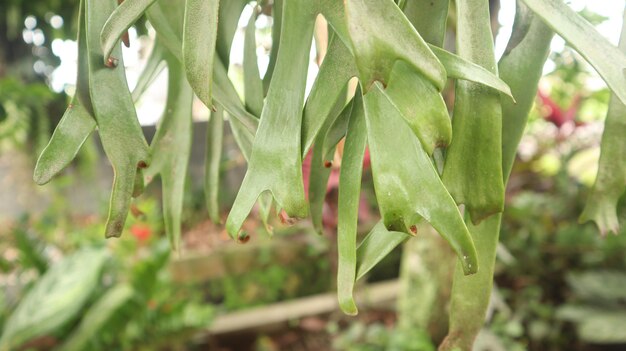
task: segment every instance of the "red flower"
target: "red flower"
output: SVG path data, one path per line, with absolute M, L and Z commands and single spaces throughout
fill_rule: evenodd
M 147 241 L 151 236 L 152 234 L 151 228 L 148 225 L 144 224 L 133 224 L 130 229 L 131 234 L 135 237 L 138 241 L 143 242 Z

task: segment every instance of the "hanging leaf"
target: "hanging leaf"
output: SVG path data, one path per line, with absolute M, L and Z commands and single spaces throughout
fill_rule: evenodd
M 457 81 L 455 87 L 455 99 L 452 125 L 454 137 L 447 152 L 442 179 L 448 190 L 458 204 L 465 204 L 474 225 L 492 214 L 502 212 L 504 205 L 504 187 L 502 173 L 502 118 L 499 94 L 481 85 L 466 81 Z M 460 56 L 478 64 L 496 74 L 497 72 L 493 46 L 488 4 L 481 0 L 465 0 L 457 2 L 457 47 Z
M 302 131 L 302 144 L 303 156 L 307 153 L 316 137 L 328 118 L 334 118 L 338 115 L 329 113 L 333 107 L 335 102 L 345 96 L 345 92 L 344 88 L 352 77 L 357 75 L 353 59 L 349 51 L 341 40 L 333 35 L 330 39 L 327 54 L 323 61 L 306 103 L 303 114 Z
M 104 62 L 106 63 L 123 34 L 130 28 L 155 1 L 156 0 L 125 0 L 114 10 L 106 21 L 102 29 L 100 36 L 100 40 L 104 57 Z
M 145 171 L 145 177 L 147 182 L 151 181 L 158 173 L 161 177 L 163 198 L 163 214 L 166 233 L 174 250 L 179 251 L 181 219 L 185 183 L 190 154 L 192 138 L 192 112 L 193 92 L 185 77 L 185 73 L 181 65 L 174 57 L 170 56 L 168 60 L 168 92 L 165 110 L 151 145 L 152 163 Z
M 275 67 L 277 60 L 281 34 L 282 29 L 283 13 L 283 4 L 284 0 L 274 0 L 272 8 L 272 47 L 271 45 L 269 60 L 265 75 L 264 74 L 263 80 L 264 92 L 267 94 L 271 80 L 272 80 Z
M 182 0 L 172 0 L 166 1 L 160 0 L 148 9 L 147 14 L 163 43 L 180 62 L 182 62 L 182 38 L 176 33 L 182 33 L 183 13 L 179 8 L 184 7 Z M 258 125 L 258 119 L 247 111 L 239 98 L 235 89 L 228 76 L 226 68 L 219 57 L 214 57 L 213 78 L 214 82 L 213 97 L 217 103 L 221 105 L 229 114 L 232 117 L 236 119 L 248 129 L 252 137 L 255 133 Z
M 220 170 L 222 155 L 222 151 L 224 128 L 224 122 L 223 109 L 218 106 L 215 112 L 211 113 L 207 126 L 207 141 L 205 167 L 205 179 L 204 184 L 205 196 L 205 200 L 210 219 L 214 223 L 221 223 L 219 200 L 220 178 Z
M 434 167 L 419 141 L 405 124 L 399 112 L 387 98 L 380 83 L 375 83 L 364 98 L 372 171 L 376 196 L 384 223 L 388 230 L 410 233 L 422 216 L 447 240 L 460 259 L 465 275 L 474 273 L 478 270 L 476 251 L 466 227 L 455 203 L 443 185 Z
M 591 64 L 605 81 L 609 87 L 622 103 L 626 104 L 626 54 L 617 48 L 601 35 L 597 31 L 592 25 L 574 11 L 561 0 L 522 0 L 530 9 L 557 33 L 561 36 Z
M 216 49 L 216 54 L 224 65 L 225 67 L 229 67 L 232 41 L 237 30 L 242 12 L 245 7 L 249 2 L 248 0 L 230 0 L 226 1 L 220 2 L 219 10 Z
M 313 146 L 312 153 L 311 151 L 308 192 L 311 220 L 314 228 L 318 234 L 324 234 L 323 221 L 323 215 L 324 205 L 328 189 L 328 183 L 331 172 L 332 163 L 326 161 L 326 152 L 334 154 L 336 142 L 330 150 L 323 150 L 327 146 L 326 141 L 327 132 L 333 120 L 340 119 L 332 116 L 343 115 L 347 115 L 346 121 L 348 120 L 351 109 L 346 113 L 343 107 L 345 103 L 344 99 L 339 98 L 336 102 L 329 113 L 330 117 L 325 119 L 325 122 L 320 131 Z M 347 87 L 344 86 L 340 95 L 347 96 Z
M 248 169 L 234 203 L 226 224 L 226 228 L 230 235 L 246 241 L 247 234 L 239 232 L 243 222 L 251 210 L 259 195 L 263 192 L 269 190 L 278 204 L 291 217 L 302 218 L 309 214 L 303 188 L 302 165 L 300 145 L 301 118 L 313 25 L 316 16 L 307 0 L 295 0 L 284 3 L 284 14 L 283 30 L 291 35 L 281 38 L 281 49 L 267 99 L 253 146 Z
M 146 16 L 154 28 L 165 47 L 182 63 L 182 39 L 185 4 L 185 0 L 157 0 L 146 12 Z
M 182 42 L 182 52 L 183 62 L 189 83 L 198 97 L 209 108 L 213 105 L 211 100 L 213 79 L 212 71 L 214 63 L 214 59 L 218 24 L 218 18 L 219 0 L 186 0 Z
M 256 28 L 255 24 L 256 16 L 256 12 L 251 15 L 245 31 L 244 50 L 243 63 L 244 85 L 244 93 L 246 106 L 249 111 L 256 116 L 260 116 L 263 108 L 263 99 L 264 95 L 263 90 L 263 83 L 260 77 L 258 66 L 258 60 L 256 52 L 257 48 L 256 41 Z
M 354 315 L 358 313 L 353 297 L 354 284 L 356 280 L 357 250 L 356 245 L 361 181 L 367 138 L 361 92 L 357 91 L 355 96 L 354 107 L 351 114 L 343 153 L 340 177 L 338 204 L 338 227 L 337 231 L 338 259 L 337 286 L 339 305 L 343 312 L 350 315 Z
M 502 130 L 502 148 L 503 174 L 506 184 L 516 155 L 518 146 L 525 128 L 528 116 L 536 97 L 538 84 L 550 50 L 549 48 L 554 32 L 538 18 L 530 12 L 526 6 L 518 2 L 516 12 L 513 34 L 505 52 L 498 65 L 501 77 L 511 88 L 517 99 L 517 103 L 505 98 L 501 99 L 503 123 Z
M 343 139 L 347 132 L 348 125 L 354 104 L 354 97 L 343 109 L 339 115 L 325 133 L 323 140 L 323 146 L 321 150 L 322 162 L 332 162 L 337 144 Z
M 357 265 L 356 280 L 363 278 L 367 273 L 391 252 L 396 247 L 411 237 L 409 234 L 395 231 L 388 231 L 381 220 L 369 232 L 357 248 Z
M 445 50 L 432 45 L 429 46 L 433 52 L 441 62 L 445 68 L 449 78 L 465 80 L 481 84 L 494 89 L 509 96 L 514 104 L 516 102 L 509 86 L 495 74 L 479 65 L 473 63 Z
M 72 98 L 71 103 L 56 128 L 49 142 L 42 152 L 35 167 L 33 180 L 39 185 L 43 185 L 50 181 L 50 179 L 61 171 L 74 160 L 80 149 L 89 136 L 95 128 L 96 122 L 83 106 L 77 102 L 77 98 Z
M 502 78 L 509 84 L 518 100 L 518 104 L 512 104 L 509 98 L 503 98 L 502 108 L 503 118 L 503 175 L 507 181 L 521 135 L 525 127 L 527 116 L 534 99 L 538 80 L 546 60 L 553 33 L 538 19 L 527 16 L 523 8 L 518 8 L 513 28 L 513 33 L 506 52 L 499 64 Z M 468 225 L 478 252 L 480 271 L 475 275 L 466 277 L 458 263 L 455 271 L 451 297 L 450 319 L 448 335 L 440 347 L 442 351 L 471 348 L 476 336 L 484 326 L 484 321 L 491 294 L 496 252 L 500 228 L 501 215 L 497 214 L 481 222 L 478 226 Z
M 76 92 L 47 145 L 40 154 L 35 167 L 33 179 L 39 185 L 44 185 L 73 161 L 86 140 L 96 127 L 96 123 L 92 115 L 93 111 L 89 94 L 89 76 L 86 45 L 86 33 L 84 9 L 84 5 L 81 0 L 79 11 L 78 48 L 79 46 L 78 69 L 76 84 Z
M 624 157 L 626 149 L 626 105 L 615 92 L 611 96 L 601 142 L 601 151 L 596 179 L 580 219 L 581 222 L 594 221 L 603 236 L 609 231 L 619 234 L 619 224 L 617 216 L 617 205 L 626 185 L 626 164 Z M 619 45 L 619 49 L 626 52 L 626 25 L 622 25 L 622 30 Z M 626 11 L 624 11 L 624 21 L 626 21 Z
M 121 49 L 118 45 L 113 51 L 107 66 L 103 64 L 104 55 L 100 46 L 100 33 L 104 22 L 115 8 L 117 3 L 113 0 L 86 0 L 86 9 L 87 48 L 89 53 L 89 66 L 90 94 L 100 137 L 106 154 L 113 167 L 114 173 L 113 188 L 110 201 L 109 212 L 105 232 L 105 237 L 117 237 L 121 235 L 128 212 L 133 193 L 137 168 L 145 168 L 149 163 L 148 146 L 137 118 L 131 95 L 127 87 Z
M 163 70 L 166 66 L 165 61 L 166 48 L 161 43 L 157 37 L 154 42 L 152 50 L 144 68 L 141 73 L 135 86 L 132 92 L 133 101 L 136 103 Z

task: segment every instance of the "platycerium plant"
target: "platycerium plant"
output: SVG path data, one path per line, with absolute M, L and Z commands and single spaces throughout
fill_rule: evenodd
M 267 74 L 261 79 L 256 62 L 254 20 L 259 11 L 255 10 L 246 30 L 244 49 L 244 100 L 240 99 L 227 74 L 230 49 L 246 0 L 127 0 L 119 4 L 114 0 L 82 0 L 80 5 L 78 73 L 75 96 L 38 161 L 33 179 L 43 185 L 70 163 L 85 140 L 96 128 L 115 173 L 105 235 L 112 238 L 121 235 L 131 202 L 157 174 L 163 179 L 165 229 L 175 249 L 179 244 L 183 186 L 191 140 L 191 108 L 193 93 L 212 111 L 208 127 L 205 192 L 211 220 L 219 221 L 217 197 L 220 185 L 219 170 L 224 122 L 228 122 L 249 167 L 225 225 L 229 234 L 242 243 L 250 239 L 241 226 L 257 201 L 265 218 L 271 207 L 291 218 L 311 217 L 319 224 L 322 204 L 319 193 L 329 179 L 324 167 L 337 144 L 345 137 L 339 187 L 338 242 L 338 298 L 341 309 L 350 315 L 358 312 L 352 296 L 355 283 L 398 244 L 415 235 L 418 223 L 427 222 L 439 232 L 458 256 L 458 268 L 454 278 L 449 333 L 440 350 L 469 349 L 482 325 L 491 290 L 494 260 L 506 184 L 554 32 L 563 37 L 600 73 L 613 93 L 602 149 L 598 179 L 583 218 L 596 221 L 602 231 L 618 229 L 614 206 L 626 183 L 623 137 L 626 95 L 626 56 L 560 0 L 518 0 L 514 28 L 505 55 L 496 63 L 487 0 L 456 0 L 456 54 L 442 49 L 449 4 L 449 0 L 280 0 L 251 2 L 256 8 L 273 9 L 273 42 Z M 144 14 L 156 31 L 154 48 L 135 91 L 128 91 L 120 45 L 124 32 Z M 165 65 L 169 71 L 167 107 L 151 145 L 146 142 L 138 123 L 133 104 Z M 356 234 L 362 163 L 367 148 L 370 154 L 373 179 L 381 220 L 358 246 Z M 330 35 L 327 53 L 309 95 L 305 96 L 308 61 L 315 21 L 320 14 L 329 22 Z M 310 176 L 311 197 L 304 196 L 302 160 L 311 149 L 314 153 Z M 448 79 L 455 79 L 455 101 L 451 115 L 440 93 Z M 347 89 L 350 79 L 358 79 L 358 89 Z

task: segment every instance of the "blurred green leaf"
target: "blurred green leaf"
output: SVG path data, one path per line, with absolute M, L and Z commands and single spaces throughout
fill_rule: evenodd
M 580 273 L 569 273 L 566 278 L 568 284 L 572 289 L 574 293 L 578 298 L 591 301 L 596 303 L 601 301 L 610 302 L 626 301 L 626 273 L 615 271 L 589 271 Z
M 7 326 L 0 339 L 0 350 L 4 351 L 13 349 L 34 338 L 51 333 L 75 318 L 97 286 L 100 272 L 107 256 L 106 251 L 99 249 L 83 249 L 65 258 L 50 268 L 46 273 L 33 287 L 27 294 L 6 322 Z
M 75 351 L 85 350 L 87 345 L 94 335 L 101 331 L 101 329 L 107 322 L 117 311 L 121 307 L 133 297 L 133 288 L 125 284 L 121 284 L 111 288 L 93 305 L 85 313 L 78 327 L 63 344 L 60 349 L 66 351 Z

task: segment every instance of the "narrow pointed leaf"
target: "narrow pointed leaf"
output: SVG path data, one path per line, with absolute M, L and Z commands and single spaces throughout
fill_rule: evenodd
M 509 99 L 501 99 L 503 121 L 502 132 L 502 143 L 503 176 L 506 183 L 510 174 L 517 152 L 518 146 L 525 128 L 528 116 L 536 97 L 539 81 L 550 50 L 549 46 L 555 33 L 535 15 L 531 13 L 525 5 L 518 3 L 512 37 L 498 65 L 501 77 L 511 88 L 518 102 L 514 103 Z
M 182 61 L 182 38 L 184 17 L 185 0 L 157 0 L 146 12 L 146 16 L 154 28 L 163 44 L 181 63 Z
M 152 163 L 145 173 L 145 177 L 150 180 L 157 174 L 161 176 L 163 199 L 163 214 L 166 233 L 174 250 L 178 250 L 180 241 L 182 209 L 185 183 L 192 139 L 192 110 L 193 92 L 185 77 L 185 73 L 179 62 L 172 57 L 168 61 L 168 96 L 164 113 L 150 148 L 153 155 Z
M 367 273 L 391 252 L 391 251 L 412 236 L 403 232 L 392 231 L 388 231 L 381 220 L 373 227 L 357 248 L 357 265 L 356 280 L 363 278 Z
M 93 110 L 89 93 L 89 72 L 86 42 L 86 34 L 84 4 L 81 0 L 79 7 L 79 14 L 78 45 L 79 49 L 78 66 L 78 71 L 76 83 L 76 92 L 47 145 L 40 154 L 35 167 L 33 179 L 37 184 L 42 185 L 48 182 L 74 160 L 83 144 L 96 127 L 96 123 L 92 115 Z
M 106 154 L 113 167 L 114 173 L 113 188 L 110 201 L 109 212 L 105 233 L 107 237 L 120 236 L 124 226 L 133 192 L 137 167 L 149 164 L 148 147 L 137 118 L 131 95 L 127 87 L 123 61 L 119 45 L 112 51 L 112 56 L 119 60 L 116 67 L 108 67 L 103 64 L 104 56 L 100 44 L 100 32 L 105 21 L 116 6 L 116 0 L 86 0 L 86 11 L 87 45 L 89 56 L 89 66 L 90 94 L 100 137 Z
M 166 66 L 164 56 L 166 51 L 165 47 L 161 44 L 157 38 L 154 43 L 152 50 L 144 68 L 139 77 L 137 83 L 132 92 L 133 101 L 136 102 L 140 99 L 143 94 L 158 76 Z
M 239 98 L 233 85 L 228 76 L 227 70 L 219 60 L 216 60 L 213 73 L 214 74 L 213 78 L 215 82 L 214 97 L 217 102 L 224 107 L 231 117 L 235 118 L 242 124 L 254 135 L 258 127 L 259 121 L 256 117 L 248 112 Z
M 212 106 L 211 100 L 213 79 L 212 70 L 213 70 L 218 21 L 219 0 L 186 0 L 185 11 L 185 16 L 182 41 L 182 52 L 183 62 L 188 80 L 194 91 L 201 101 L 208 107 Z
M 210 219 L 214 223 L 221 223 L 219 200 L 220 178 L 220 169 L 222 156 L 222 152 L 224 128 L 223 124 L 224 122 L 223 110 L 221 106 L 217 106 L 215 112 L 212 112 L 207 126 L 207 142 L 205 166 L 205 180 L 204 184 L 205 200 Z
M 256 41 L 256 25 L 255 27 L 256 14 L 253 13 L 247 25 L 245 33 L 243 65 L 244 81 L 244 93 L 246 106 L 249 111 L 256 116 L 260 116 L 263 108 L 263 99 L 264 95 L 263 90 L 263 83 L 261 79 L 258 67 L 258 60 L 256 52 L 257 48 Z
M 320 130 L 328 118 L 334 118 L 338 116 L 330 114 L 335 102 L 345 96 L 345 92 L 344 88 L 350 79 L 357 75 L 353 59 L 349 51 L 342 41 L 334 35 L 330 40 L 328 51 L 325 57 L 307 100 L 303 115 L 302 130 L 302 144 L 303 156 L 307 153 Z
M 328 187 L 328 181 L 332 170 L 330 167 L 326 167 L 322 151 L 323 145 L 322 138 L 320 137 L 318 142 L 315 143 L 311 152 L 311 161 L 309 175 L 308 199 L 309 201 L 311 221 L 314 229 L 319 235 L 324 235 L 323 213 Z
M 326 120 L 319 133 L 313 146 L 310 165 L 308 194 L 312 224 L 318 234 L 324 234 L 323 221 L 323 212 L 326 195 L 328 191 L 328 183 L 331 172 L 331 168 L 332 164 L 327 163 L 326 158 L 328 152 L 334 155 L 335 147 L 338 141 L 334 143 L 330 150 L 323 150 L 327 147 L 326 140 L 327 133 L 330 129 L 330 124 L 340 117 L 328 117 Z M 345 112 L 343 99 L 338 99 L 329 113 L 330 116 L 345 115 L 346 125 L 349 120 L 351 109 Z M 347 94 L 347 89 L 345 86 L 342 90 L 343 97 Z
M 370 1 L 366 0 L 347 0 L 345 3 L 346 19 L 349 33 L 352 43 L 353 52 L 361 81 L 367 93 L 371 84 L 376 81 L 387 83 L 394 63 L 398 60 L 404 61 L 430 81 L 438 90 L 442 90 L 446 81 L 446 73 L 444 68 L 428 46 L 395 3 L 391 0 Z
M 270 83 L 272 79 L 275 67 L 277 60 L 281 34 L 282 29 L 283 15 L 283 4 L 284 0 L 274 0 L 272 8 L 272 45 L 270 51 L 270 55 L 267 69 L 263 79 L 264 92 L 267 93 Z
M 465 204 L 472 221 L 476 223 L 491 215 L 502 211 L 504 204 L 504 187 L 502 173 L 502 116 L 499 93 L 477 83 L 465 81 L 456 81 L 454 113 L 452 123 L 454 137 L 448 149 L 442 178 L 447 188 L 458 204 Z M 460 56 L 478 64 L 496 74 L 497 70 L 495 60 L 488 4 L 481 0 L 464 0 L 457 2 L 458 21 L 457 28 L 457 48 Z
M 484 68 L 483 67 L 438 47 L 430 45 L 430 47 L 433 52 L 441 62 L 445 68 L 449 78 L 460 79 L 482 84 L 507 95 L 515 102 L 515 99 L 509 86 L 505 82 L 492 72 Z
M 226 228 L 231 236 L 238 236 L 240 228 L 260 194 L 267 190 L 271 191 L 279 207 L 283 208 L 290 217 L 303 218 L 308 214 L 308 207 L 305 198 L 303 186 L 301 150 L 301 119 L 309 56 L 315 14 L 310 3 L 304 0 L 291 0 L 284 4 L 284 15 L 283 30 L 291 35 L 281 37 L 281 48 L 271 85 L 255 139 L 248 169 L 227 221 Z M 239 236 L 239 240 L 245 240 L 245 233 Z
M 354 285 L 356 280 L 357 250 L 356 246 L 360 192 L 364 157 L 367 140 L 367 133 L 365 123 L 365 119 L 360 91 L 357 91 L 354 102 L 355 106 L 350 118 L 342 160 L 338 200 L 338 227 L 337 231 L 338 259 L 337 285 L 339 305 L 343 312 L 350 315 L 356 315 L 358 312 L 353 296 Z
M 626 104 L 626 54 L 617 48 L 601 35 L 597 31 L 592 25 L 574 11 L 561 0 L 522 0 L 527 6 L 541 18 L 557 33 L 561 36 L 589 62 L 597 71 L 620 101 Z
M 617 205 L 626 185 L 626 161 L 624 157 L 626 153 L 626 105 L 613 92 L 610 101 L 601 142 L 601 151 L 596 179 L 580 219 L 581 222 L 593 220 L 603 235 L 610 231 L 615 234 L 619 233 L 619 224 L 617 214 Z M 622 51 L 626 53 L 626 26 L 623 23 L 619 47 Z M 623 18 L 626 22 L 626 10 Z
M 52 177 L 56 175 L 74 160 L 84 142 L 91 134 L 96 127 L 96 123 L 83 106 L 76 103 L 77 98 L 73 98 L 72 101 L 57 126 L 49 142 L 39 157 L 36 164 L 34 174 L 34 180 L 37 184 L 42 185 L 50 181 Z
M 89 55 L 87 45 L 87 29 L 85 19 L 86 21 L 86 4 L 84 0 L 80 0 L 79 13 L 78 36 L 77 42 L 78 50 L 77 68 L 76 91 L 74 103 L 82 105 L 93 119 L 94 117 L 94 111 L 90 94 L 90 78 Z
M 410 233 L 410 227 L 417 224 L 417 217 L 421 216 L 433 226 L 449 243 L 458 256 L 466 274 L 474 273 L 478 270 L 476 251 L 469 233 L 454 201 L 443 185 L 430 159 L 410 129 L 406 128 L 402 117 L 384 93 L 380 83 L 376 83 L 364 97 L 372 171 L 376 195 L 384 223 L 388 230 Z
M 343 139 L 347 132 L 348 125 L 354 104 L 354 97 L 343 109 L 326 133 L 324 137 L 322 151 L 322 156 L 324 162 L 333 160 L 336 145 Z
M 121 37 L 141 16 L 156 0 L 125 0 L 117 7 L 106 21 L 101 31 L 100 40 L 104 55 L 105 63 L 118 43 Z
M 237 119 L 229 118 L 229 122 L 233 136 L 242 154 L 247 162 L 249 162 L 252 151 L 252 147 L 254 140 L 254 134 L 252 133 L 240 122 Z
M 220 2 L 219 11 L 216 48 L 216 54 L 225 66 L 228 67 L 230 63 L 230 55 L 233 38 L 238 28 L 239 21 L 244 7 L 250 2 L 247 0 L 229 0 Z

